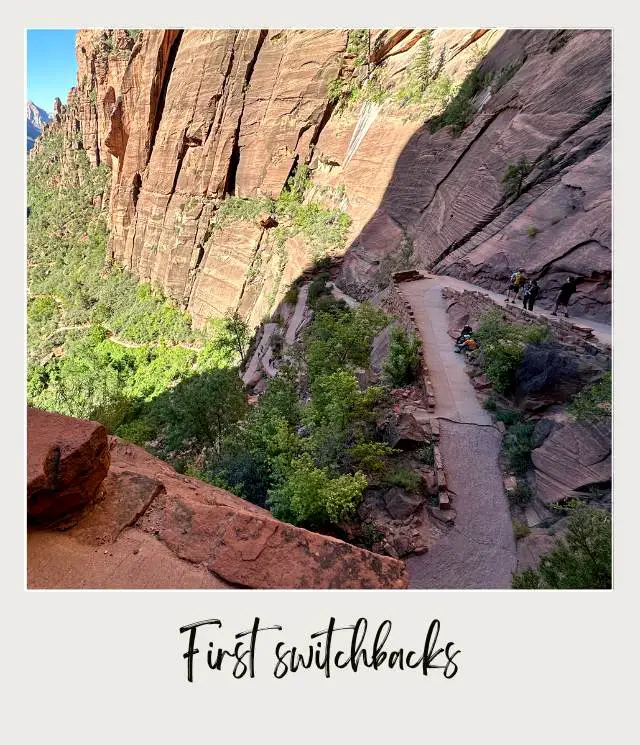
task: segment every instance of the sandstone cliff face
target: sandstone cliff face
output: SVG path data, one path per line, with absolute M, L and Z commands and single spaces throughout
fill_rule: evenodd
M 180 474 L 139 447 L 108 435 L 101 424 L 28 408 L 28 455 L 27 512 L 30 526 L 27 539 L 28 587 L 153 587 L 336 588 L 404 588 L 408 581 L 404 562 L 366 551 L 341 541 L 280 522 L 268 512 L 225 491 Z
M 358 285 L 376 270 L 371 260 L 380 259 L 379 235 L 384 228 L 386 251 L 399 249 L 403 230 L 413 242 L 415 262 L 436 272 L 453 274 L 494 290 L 503 290 L 510 273 L 519 267 L 541 280 L 541 305 L 549 308 L 566 274 L 583 275 L 576 312 L 602 320 L 610 319 L 611 288 L 611 60 L 610 33 L 601 31 L 568 32 L 561 47 L 554 43 L 554 32 L 508 31 L 496 43 L 477 69 L 481 72 L 514 73 L 499 89 L 481 91 L 475 103 L 479 110 L 470 126 L 454 139 L 448 127 L 431 134 L 428 128 L 417 130 L 401 153 L 386 193 L 371 222 L 356 241 L 345 262 L 343 281 Z M 503 179 L 509 166 L 524 158 L 533 166 L 525 178 L 519 198 L 508 197 Z
M 197 323 L 236 307 L 255 324 L 276 307 L 287 286 L 312 259 L 309 244 L 297 235 L 276 246 L 272 230 L 247 219 L 219 229 L 215 212 L 224 197 L 278 196 L 296 164 L 310 164 L 314 184 L 307 197 L 347 210 L 352 219 L 339 285 L 361 298 L 371 294 L 388 281 L 388 265 L 398 268 L 399 261 L 456 275 L 493 289 L 502 289 L 512 269 L 521 267 L 541 279 L 541 306 L 552 304 L 556 289 L 568 272 L 583 276 L 577 300 L 578 313 L 607 321 L 611 304 L 611 37 L 608 31 L 566 31 L 434 30 L 431 54 L 449 79 L 460 81 L 473 69 L 494 75 L 469 102 L 476 114 L 457 137 L 448 126 L 432 133 L 424 119 L 393 97 L 340 110 L 331 99 L 330 87 L 338 79 L 348 79 L 356 65 L 346 30 L 144 30 L 135 39 L 126 31 L 82 31 L 78 35 L 79 88 L 69 99 L 64 126 L 69 135 L 78 130 L 92 163 L 112 167 L 109 256 L 146 281 L 154 282 L 191 313 Z M 401 89 L 427 30 L 379 29 L 372 31 L 370 59 L 390 95 Z M 502 182 L 509 167 L 524 158 L 529 165 L 517 195 Z

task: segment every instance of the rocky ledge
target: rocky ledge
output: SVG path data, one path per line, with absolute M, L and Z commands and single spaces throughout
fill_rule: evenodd
M 408 578 L 404 562 L 363 550 L 345 542 L 280 522 L 268 512 L 225 491 L 180 474 L 139 447 L 110 436 L 101 424 L 28 408 L 27 558 L 28 588 L 201 588 L 380 588 L 407 588 Z

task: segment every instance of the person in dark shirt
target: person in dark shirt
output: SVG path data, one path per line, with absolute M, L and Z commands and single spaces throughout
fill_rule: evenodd
M 557 315 L 557 310 L 559 306 L 563 306 L 565 310 L 565 316 L 568 317 L 568 308 L 569 300 L 576 290 L 576 279 L 572 277 L 568 277 L 561 287 L 558 295 L 556 299 L 555 306 L 552 315 Z
M 462 329 L 460 334 L 456 340 L 456 345 L 461 344 L 472 334 L 472 327 L 466 324 Z
M 530 280 L 525 287 L 523 297 L 523 305 L 524 309 L 533 310 L 534 303 L 538 297 L 540 290 L 537 280 Z

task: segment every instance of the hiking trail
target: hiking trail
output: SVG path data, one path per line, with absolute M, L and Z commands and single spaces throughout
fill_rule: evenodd
M 432 416 L 440 421 L 440 447 L 448 486 L 457 515 L 454 526 L 428 553 L 410 557 L 407 562 L 411 588 L 509 588 L 517 564 L 516 547 L 509 506 L 498 461 L 502 436 L 479 401 L 465 369 L 465 355 L 454 353 L 454 341 L 449 335 L 445 300 L 442 296 L 442 287 L 480 292 L 504 306 L 504 296 L 445 275 L 430 275 L 423 273 L 423 279 L 404 282 L 398 285 L 399 292 L 410 303 L 423 344 L 424 358 L 435 393 L 436 406 Z M 607 325 L 580 318 L 570 318 L 570 322 L 590 326 L 600 341 L 610 344 L 611 330 Z M 549 316 L 551 312 L 537 309 L 533 313 Z

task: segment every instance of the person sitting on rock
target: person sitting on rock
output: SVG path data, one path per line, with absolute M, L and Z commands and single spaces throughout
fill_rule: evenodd
M 454 350 L 455 352 L 459 353 L 463 351 L 471 351 L 478 348 L 478 344 L 471 334 L 467 332 L 467 334 L 462 335 L 456 343 Z
M 528 282 L 524 289 L 523 298 L 523 305 L 524 309 L 533 310 L 534 303 L 538 297 L 540 290 L 537 280 L 533 279 Z
M 511 301 L 513 304 L 518 297 L 521 288 L 525 283 L 524 269 L 518 269 L 517 271 L 513 272 L 510 278 L 510 283 L 507 291 L 506 300 L 508 304 L 512 292 L 514 297 Z
M 465 339 L 469 337 L 472 333 L 472 327 L 466 324 L 462 329 L 460 334 L 456 340 L 456 345 L 460 344 L 465 341 Z
M 551 315 L 557 315 L 558 306 L 563 306 L 565 310 L 565 317 L 568 317 L 568 306 L 570 298 L 575 292 L 577 283 L 576 279 L 572 277 L 568 277 L 566 281 L 562 285 L 556 300 L 554 309 Z

